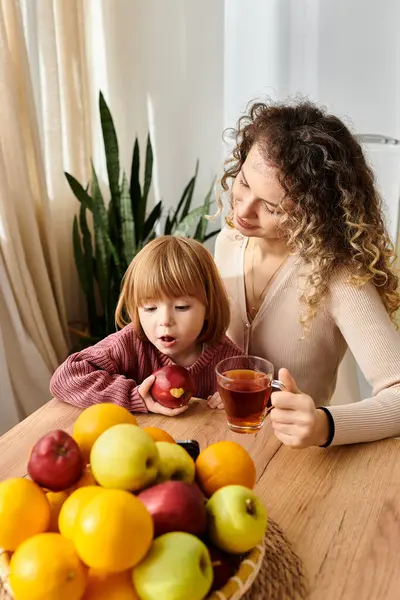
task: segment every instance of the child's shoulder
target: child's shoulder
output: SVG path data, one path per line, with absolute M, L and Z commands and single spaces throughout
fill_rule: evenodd
M 105 338 L 96 344 L 97 347 L 110 348 L 121 346 L 129 346 L 141 344 L 141 341 L 134 329 L 133 324 L 129 324 L 118 331 L 109 335 Z

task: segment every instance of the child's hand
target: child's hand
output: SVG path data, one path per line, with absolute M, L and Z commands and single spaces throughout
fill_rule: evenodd
M 149 391 L 155 380 L 155 376 L 151 375 L 145 379 L 139 387 L 139 393 L 149 412 L 169 416 L 175 416 L 182 413 L 187 410 L 188 406 L 185 406 L 173 409 L 164 406 L 154 401 L 150 394 L 150 391 Z
M 209 408 L 216 409 L 223 409 L 224 407 L 222 401 L 218 392 L 215 392 L 213 395 L 208 397 L 207 400 L 207 404 Z

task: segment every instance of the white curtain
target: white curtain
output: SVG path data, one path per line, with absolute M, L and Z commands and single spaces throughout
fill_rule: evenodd
M 33 85 L 41 142 L 52 223 L 58 258 L 62 274 L 62 289 L 68 322 L 81 320 L 84 314 L 84 305 L 75 268 L 71 241 L 73 216 L 77 211 L 78 203 L 67 184 L 64 171 L 71 173 L 84 184 L 89 180 L 91 147 L 91 123 L 89 99 L 90 82 L 86 65 L 85 24 L 82 0 L 42 0 L 38 1 L 21 0 L 21 4 L 27 43 L 30 71 Z
M 90 150 L 84 89 L 85 71 L 82 55 L 82 20 L 79 1 L 43 0 L 39 2 L 0 0 L 0 344 L 0 433 L 11 427 L 50 398 L 48 387 L 51 374 L 68 353 L 68 321 L 82 316 L 82 304 L 74 268 L 71 246 L 72 217 L 77 203 L 65 184 L 64 170 L 69 170 L 81 179 L 87 178 Z M 24 33 L 21 5 L 27 26 L 27 39 L 30 47 L 29 61 Z

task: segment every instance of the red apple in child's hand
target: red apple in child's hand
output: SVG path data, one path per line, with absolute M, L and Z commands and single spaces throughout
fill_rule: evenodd
M 196 387 L 193 379 L 187 369 L 178 365 L 170 365 L 162 368 L 154 372 L 155 381 L 150 390 L 151 397 L 160 404 L 169 408 L 177 408 L 188 404 L 191 398 L 196 392 Z
M 55 430 L 45 435 L 36 443 L 31 452 L 28 463 L 28 472 L 31 478 L 38 484 L 52 491 L 59 491 L 64 490 L 75 484 L 82 475 L 84 468 L 84 461 L 77 443 L 69 434 L 61 430 Z
M 143 503 L 153 518 L 155 533 L 156 537 L 160 535 L 174 531 L 179 531 L 194 534 L 192 535 L 200 536 L 204 534 L 206 530 L 207 522 L 204 497 L 197 485 L 180 481 L 167 481 L 144 490 L 137 496 Z

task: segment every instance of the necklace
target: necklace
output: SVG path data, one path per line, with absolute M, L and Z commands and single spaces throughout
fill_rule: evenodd
M 251 276 L 252 278 L 252 304 L 249 311 L 249 317 L 253 320 L 259 309 L 262 303 L 263 296 L 275 277 L 286 262 L 289 256 L 289 254 L 283 259 L 269 278 L 257 298 L 255 292 L 254 262 L 255 252 L 255 247 L 253 247 L 252 256 Z

